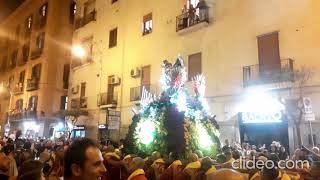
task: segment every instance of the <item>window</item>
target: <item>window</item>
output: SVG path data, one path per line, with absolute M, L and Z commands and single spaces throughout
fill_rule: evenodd
M 38 79 L 39 80 L 41 76 L 41 64 L 39 64 L 35 65 L 32 69 L 32 74 L 31 78 L 34 79 Z
M 111 4 L 112 4 L 118 1 L 119 0 L 111 0 Z
M 61 99 L 60 110 L 67 110 L 68 102 L 68 97 L 66 96 L 61 96 Z
M 27 18 L 26 23 L 26 29 L 31 30 L 33 21 L 33 16 L 31 15 Z
M 29 98 L 28 109 L 30 111 L 36 112 L 37 110 L 37 108 L 38 96 L 32 96 Z
M 43 32 L 39 34 L 37 38 L 36 45 L 37 48 L 39 49 L 43 49 L 44 48 L 45 34 L 44 32 Z
M 73 2 L 75 1 L 71 2 L 69 13 L 70 13 L 69 16 L 69 20 L 70 24 L 73 24 L 74 22 L 75 17 L 77 10 L 77 6 L 75 2 Z
M 116 28 L 112 30 L 111 30 L 109 34 L 109 48 L 115 47 L 117 44 L 117 28 Z
M 18 52 L 16 49 L 13 53 L 12 51 L 11 60 L 10 66 L 12 67 L 15 67 L 17 62 L 17 58 Z
M 264 71 L 268 71 L 274 69 L 279 69 L 280 67 L 280 56 L 279 47 L 278 32 L 274 32 L 272 33 L 271 33 L 260 36 L 257 37 L 258 46 L 258 50 L 259 64 L 263 64 L 264 65 L 262 69 L 260 70 Z
M 23 99 L 18 99 L 16 102 L 16 104 L 15 109 L 19 111 L 22 111 L 23 109 Z
M 191 81 L 193 77 L 194 78 L 197 75 L 202 73 L 201 66 L 202 68 L 201 57 L 201 53 L 197 53 L 195 54 L 189 55 L 188 64 L 188 80 Z
M 152 13 L 150 13 L 148 14 L 143 17 L 143 35 L 144 35 L 148 34 L 152 32 L 153 24 L 152 17 Z
M 19 83 L 25 84 L 24 83 L 25 75 L 25 71 L 21 71 L 23 72 L 20 72 L 19 77 Z
M 47 13 L 47 8 L 48 4 L 47 3 L 45 4 L 44 5 L 40 7 L 39 12 L 39 13 L 42 17 L 46 17 Z
M 82 84 L 81 82 L 80 94 L 80 98 L 86 97 L 85 96 L 86 84 L 84 81 Z
M 29 56 L 29 49 L 30 51 L 29 43 L 27 44 L 25 44 L 22 49 L 23 61 L 26 62 L 28 60 Z
M 63 78 L 63 87 L 64 89 L 68 89 L 68 85 L 70 70 L 70 64 L 66 64 L 64 65 Z
M 9 86 L 11 87 L 13 85 L 14 81 L 14 76 L 13 75 L 9 77 Z

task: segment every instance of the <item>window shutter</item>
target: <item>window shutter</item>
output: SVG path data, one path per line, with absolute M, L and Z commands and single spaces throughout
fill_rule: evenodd
M 188 61 L 188 80 L 191 81 L 193 77 L 195 77 L 197 75 L 202 73 L 202 58 L 201 53 L 195 53 L 197 54 L 190 55 Z

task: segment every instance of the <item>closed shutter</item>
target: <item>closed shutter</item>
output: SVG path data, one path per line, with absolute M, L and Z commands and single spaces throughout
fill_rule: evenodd
M 259 64 L 266 68 L 279 68 L 280 66 L 280 58 L 279 47 L 278 32 L 273 32 L 275 33 L 272 33 L 260 36 L 257 38 L 258 44 L 258 48 Z
M 188 61 L 188 80 L 191 81 L 193 77 L 195 77 L 197 75 L 202 73 L 202 57 L 201 53 L 195 53 L 197 54 L 190 55 Z

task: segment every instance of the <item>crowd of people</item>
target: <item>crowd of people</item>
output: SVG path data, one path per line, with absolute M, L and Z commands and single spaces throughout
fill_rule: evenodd
M 284 146 L 277 142 L 273 142 L 268 148 L 264 145 L 258 147 L 244 143 L 241 145 L 236 143 L 231 146 L 227 139 L 216 157 L 204 157 L 200 150 L 190 153 L 184 158 L 174 153 L 162 154 L 158 152 L 154 152 L 148 157 L 140 157 L 134 154 L 125 154 L 122 152 L 123 148 L 122 140 L 119 145 L 116 143 L 96 142 L 86 138 L 69 141 L 59 140 L 55 141 L 47 140 L 40 140 L 36 141 L 19 139 L 15 140 L 9 139 L 0 142 L 1 146 L 0 159 L 0 180 L 10 179 L 19 180 L 92 180 L 96 179 L 109 180 L 202 180 L 242 180 L 246 179 L 255 180 L 278 180 L 297 179 L 320 179 L 320 171 L 319 166 L 312 165 L 320 161 L 320 152 L 318 147 L 314 147 L 310 150 L 304 147 L 297 149 L 292 157 L 289 156 Z M 254 159 L 266 162 L 268 161 L 276 163 L 281 161 L 286 162 L 290 160 L 304 160 L 305 163 L 292 169 L 280 169 L 278 166 L 266 168 L 267 164 L 260 169 L 256 168 L 241 167 L 240 164 L 249 164 L 243 162 L 250 162 L 255 164 Z

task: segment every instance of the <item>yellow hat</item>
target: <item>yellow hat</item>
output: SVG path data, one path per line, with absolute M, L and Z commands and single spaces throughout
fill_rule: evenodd
M 205 174 L 206 175 L 208 175 L 216 172 L 218 170 L 214 167 L 216 166 L 211 166 L 213 167 L 209 168 Z
M 131 155 L 127 155 L 122 159 L 125 160 L 129 158 L 131 158 Z
M 163 163 L 164 165 L 165 161 L 164 160 L 160 158 L 160 159 L 155 160 L 154 163 Z
M 184 168 L 187 169 L 199 169 L 201 167 L 201 163 L 198 161 L 190 163 Z

